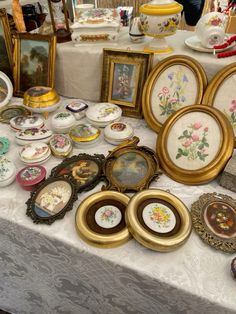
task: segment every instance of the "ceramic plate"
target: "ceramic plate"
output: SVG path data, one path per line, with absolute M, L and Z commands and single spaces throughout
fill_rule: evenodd
M 13 92 L 13 88 L 12 84 L 10 80 L 6 74 L 0 71 L 0 107 L 1 107 L 5 105 L 9 102 L 12 97 Z
M 200 41 L 197 36 L 191 36 L 185 40 L 185 44 L 190 48 L 196 51 L 204 52 L 209 53 L 213 53 L 214 49 L 212 48 L 207 48 L 202 46 L 200 42 Z M 236 45 L 236 42 L 233 42 L 232 44 L 225 48 L 219 49 L 217 49 L 217 52 L 221 52 L 227 50 L 228 50 Z M 227 41 L 228 37 L 228 35 L 226 38 Z

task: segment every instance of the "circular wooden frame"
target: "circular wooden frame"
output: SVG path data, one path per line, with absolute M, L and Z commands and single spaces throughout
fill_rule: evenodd
M 174 180 L 182 183 L 190 185 L 203 184 L 208 182 L 214 179 L 220 172 L 224 167 L 229 159 L 232 155 L 234 147 L 234 137 L 232 128 L 230 124 L 223 114 L 218 110 L 214 108 L 202 105 L 195 105 L 182 108 L 170 117 L 167 120 L 163 126 L 157 140 L 157 150 L 160 161 L 160 164 L 165 173 Z M 207 165 L 199 169 L 195 170 L 190 170 L 178 167 L 171 159 L 167 147 L 167 143 L 170 131 L 174 124 L 185 115 L 193 112 L 200 112 L 208 114 L 215 120 L 217 124 L 220 128 L 222 137 L 221 140 L 221 146 L 214 160 L 213 160 Z
M 203 94 L 207 84 L 207 79 L 206 74 L 202 66 L 193 58 L 181 55 L 177 55 L 173 57 L 172 56 L 165 59 L 157 64 L 148 77 L 145 84 L 142 96 L 142 107 L 144 118 L 148 124 L 154 131 L 158 133 L 162 127 L 162 123 L 156 118 L 152 112 L 151 101 L 151 96 L 155 85 L 158 79 L 164 71 L 172 66 L 178 65 L 182 65 L 186 67 L 192 71 L 195 75 L 196 79 L 198 83 L 196 97 L 194 104 L 187 104 L 189 105 L 193 105 L 201 102 Z
M 86 242 L 91 245 L 96 247 L 105 248 L 111 248 L 119 246 L 127 242 L 131 237 L 127 227 L 124 227 L 117 232 L 114 227 L 109 230 L 115 229 L 112 233 L 106 234 L 104 229 L 100 228 L 102 232 L 96 232 L 88 223 L 87 217 L 91 208 L 95 205 L 103 202 L 104 203 L 109 204 L 109 201 L 117 203 L 117 207 L 121 205 L 125 210 L 127 206 L 129 201 L 129 197 L 124 194 L 114 191 L 102 191 L 91 195 L 84 200 L 79 206 L 76 213 L 75 218 L 76 229 L 81 238 Z M 123 214 L 123 221 L 125 221 L 124 218 L 124 211 Z
M 236 62 L 225 67 L 215 75 L 207 87 L 205 92 L 203 96 L 202 103 L 207 105 L 210 106 L 214 107 L 214 104 L 215 98 L 219 89 L 220 89 L 222 84 L 228 79 L 234 75 L 236 75 Z M 236 134 L 235 132 L 234 139 L 234 146 L 236 149 Z M 233 93 L 236 101 L 236 99 L 235 92 L 236 91 L 232 90 L 232 95 Z M 227 116 L 222 109 L 222 113 L 227 117 Z M 236 127 L 236 122 L 235 124 L 235 129 Z M 220 110 L 219 108 L 216 109 Z
M 7 104 L 8 104 L 8 103 L 12 97 L 13 93 L 13 86 L 11 82 L 11 81 L 6 74 L 0 71 L 0 80 L 3 80 L 6 85 L 7 89 L 7 93 L 6 96 L 3 101 L 0 101 L 0 107 L 2 107 Z
M 126 223 L 129 230 L 135 239 L 140 243 L 146 247 L 156 251 L 164 252 L 168 252 L 176 249 L 187 241 L 192 229 L 191 217 L 189 212 L 185 205 L 175 196 L 165 191 L 157 189 L 148 189 L 140 192 L 134 195 L 131 199 L 128 205 L 126 212 Z M 147 226 L 141 222 L 138 212 L 142 204 L 147 200 L 158 200 L 163 201 L 177 212 L 180 221 L 178 230 L 175 233 L 168 236 L 162 236 L 151 232 Z

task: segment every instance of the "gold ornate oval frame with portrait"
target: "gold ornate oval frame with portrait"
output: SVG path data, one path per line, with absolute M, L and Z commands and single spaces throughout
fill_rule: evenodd
M 232 128 L 229 122 L 219 110 L 208 106 L 196 105 L 182 108 L 170 117 L 165 122 L 159 134 L 157 141 L 157 153 L 159 157 L 161 166 L 165 173 L 174 180 L 189 185 L 204 184 L 214 179 L 224 167 L 229 159 L 232 155 L 234 147 L 234 137 Z
M 142 106 L 144 117 L 149 126 L 156 132 L 159 132 L 163 124 L 171 114 L 185 106 L 201 103 L 202 97 L 207 84 L 207 78 L 204 70 L 200 64 L 193 58 L 181 55 L 175 55 L 167 58 L 157 64 L 148 77 L 144 87 L 142 98 Z

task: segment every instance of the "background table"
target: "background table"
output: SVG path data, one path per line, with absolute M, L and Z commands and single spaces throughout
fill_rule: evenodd
M 79 194 L 72 211 L 68 212 L 63 220 L 58 220 L 50 226 L 34 224 L 25 214 L 26 210 L 25 202 L 29 197 L 29 192 L 22 190 L 15 181 L 12 185 L 0 189 L 0 307 L 12 313 L 25 314 L 139 314 L 171 314 L 186 313 L 231 314 L 236 312 L 236 284 L 230 273 L 230 264 L 233 256 L 216 250 L 204 244 L 194 231 L 185 245 L 173 252 L 167 253 L 160 253 L 152 251 L 143 247 L 133 240 L 118 248 L 112 249 L 105 249 L 93 248 L 81 240 L 77 234 L 75 227 L 75 213 L 78 206 L 85 197 L 101 189 L 102 183 L 91 191 Z M 190 208 L 192 203 L 197 200 L 202 193 L 220 192 L 235 197 L 235 193 L 229 191 L 219 186 L 216 180 L 208 184 L 199 186 L 186 186 L 173 181 L 165 175 L 161 175 L 157 182 L 151 183 L 151 188 L 167 189 L 178 197 Z M 140 137 L 140 145 L 146 145 L 155 150 L 156 134 L 149 129 L 144 120 L 138 120 L 124 117 L 124 121 L 128 122 L 134 127 L 136 136 Z M 8 136 L 11 141 L 11 146 L 7 156 L 15 162 L 18 170 L 25 166 L 19 161 L 18 154 L 19 147 L 14 142 L 14 135 L 7 125 L 1 124 L 1 136 Z M 99 144 L 88 149 L 74 149 L 73 154 L 84 152 L 91 154 L 100 153 L 106 154 L 115 147 L 102 140 Z M 60 163 L 60 159 L 52 158 L 45 165 L 49 175 L 51 168 Z
M 128 49 L 138 51 L 143 51 L 144 46 L 152 39 L 148 38 L 145 38 L 145 42 L 140 44 L 134 44 L 130 41 L 127 27 L 125 27 L 121 30 L 119 41 L 115 43 L 80 44 L 78 47 L 75 47 L 72 42 L 65 43 L 57 45 L 56 74 L 56 90 L 62 95 L 69 97 L 75 97 L 95 101 L 100 101 L 102 74 L 103 48 L 118 49 Z M 212 54 L 194 51 L 186 46 L 184 42 L 186 38 L 193 36 L 195 32 L 183 31 L 178 31 L 175 35 L 166 38 L 169 44 L 174 48 L 174 52 L 171 54 L 155 54 L 154 59 L 153 66 L 157 65 L 157 62 L 167 57 L 179 54 L 192 57 L 201 63 L 206 72 L 209 81 L 221 69 L 225 66 L 233 62 L 236 62 L 236 56 L 226 58 L 218 59 Z

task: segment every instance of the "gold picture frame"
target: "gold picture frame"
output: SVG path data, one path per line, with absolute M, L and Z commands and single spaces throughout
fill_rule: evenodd
M 131 199 L 126 210 L 126 223 L 130 232 L 137 241 L 146 247 L 156 251 L 165 252 L 173 251 L 186 242 L 191 233 L 192 227 L 191 217 L 187 208 L 180 199 L 166 191 L 155 189 L 150 189 L 136 193 Z
M 210 82 L 205 91 L 203 98 L 202 103 L 216 108 L 222 112 L 227 118 L 231 124 L 234 131 L 235 147 L 236 149 L 236 105 L 235 86 L 236 66 L 236 62 L 235 62 L 225 67 L 216 74 Z
M 13 53 L 14 63 L 13 71 L 14 77 L 14 95 L 17 96 L 22 97 L 25 91 L 32 87 L 37 86 L 45 86 L 53 88 L 54 86 L 55 59 L 56 55 L 56 36 L 52 35 L 31 34 L 27 33 L 17 33 L 14 39 L 14 55 Z
M 116 104 L 120 106 L 124 116 L 128 116 L 138 118 L 142 118 L 142 92 L 145 81 L 150 71 L 153 58 L 153 54 L 135 51 L 125 50 L 103 49 L 103 72 L 102 81 L 101 98 L 103 102 L 108 102 Z
M 222 113 L 216 109 L 208 106 L 200 105 L 195 105 L 182 108 L 169 117 L 162 127 L 157 140 L 157 152 L 161 166 L 165 173 L 174 180 L 189 185 L 204 184 L 214 179 L 222 170 L 233 153 L 234 145 L 234 139 L 232 127 L 228 121 Z
M 223 251 L 227 253 L 236 253 L 236 200 L 227 195 L 214 193 L 207 193 L 200 196 L 198 200 L 192 204 L 191 209 L 191 213 L 193 225 L 194 229 L 203 241 L 215 249 Z
M 13 75 L 12 76 L 13 65 L 13 48 L 11 34 L 10 28 L 6 11 L 5 9 L 0 9 L 0 48 L 1 46 L 0 53 L 0 71 L 4 72 L 12 81 Z
M 175 55 L 167 58 L 158 63 L 149 75 L 144 87 L 142 98 L 142 107 L 144 118 L 148 124 L 155 132 L 159 132 L 163 124 L 170 115 L 181 108 L 188 105 L 193 105 L 201 103 L 202 97 L 207 84 L 207 79 L 206 74 L 202 66 L 194 59 L 190 57 L 182 55 Z

